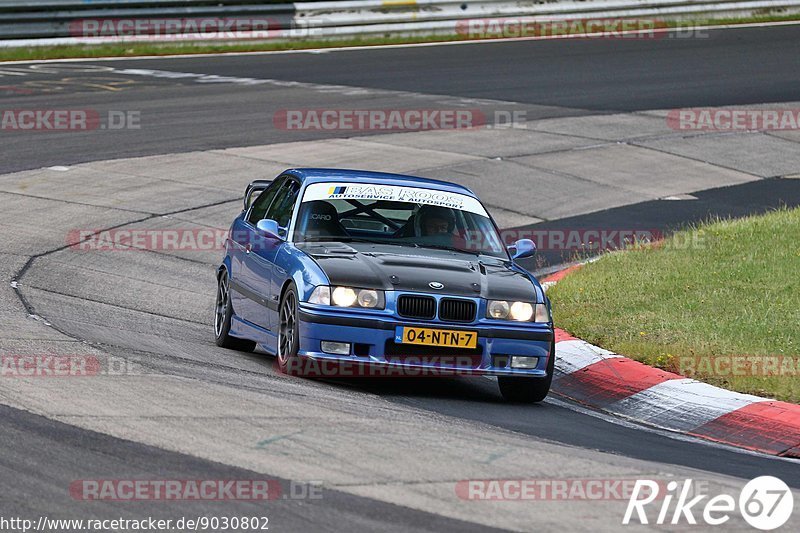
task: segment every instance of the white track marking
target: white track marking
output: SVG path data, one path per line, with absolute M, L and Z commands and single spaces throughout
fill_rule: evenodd
M 590 344 L 582 340 L 576 339 L 558 342 L 556 345 L 556 352 L 558 355 L 556 362 L 557 370 L 564 374 L 569 374 L 584 368 L 592 364 L 611 358 L 617 358 L 622 356 Z
M 605 407 L 607 411 L 653 424 L 667 429 L 679 431 L 691 431 L 715 419 L 756 402 L 771 401 L 768 399 L 730 391 L 691 379 L 686 378 L 665 381 L 615 403 Z

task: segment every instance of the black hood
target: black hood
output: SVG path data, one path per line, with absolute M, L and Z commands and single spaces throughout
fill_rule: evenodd
M 329 278 L 332 285 L 339 285 L 363 288 L 421 292 L 504 300 L 537 301 L 536 289 L 528 277 L 512 267 L 508 261 L 465 253 L 443 250 L 362 243 L 325 243 L 300 243 L 297 247 L 313 258 Z M 441 283 L 444 287 L 438 290 L 430 286 L 431 281 Z

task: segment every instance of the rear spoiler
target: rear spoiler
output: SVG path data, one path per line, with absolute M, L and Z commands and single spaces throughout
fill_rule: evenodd
M 255 198 L 271 184 L 273 180 L 253 180 L 247 187 L 244 196 L 243 205 L 244 203 L 244 210 L 247 211 Z

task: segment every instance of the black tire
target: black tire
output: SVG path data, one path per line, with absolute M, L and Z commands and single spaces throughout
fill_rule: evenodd
M 227 271 L 223 270 L 219 275 L 218 280 L 217 293 L 215 301 L 215 316 L 214 321 L 215 341 L 218 346 L 225 348 L 246 352 L 252 352 L 256 346 L 256 342 L 250 340 L 234 337 L 229 335 L 233 310 L 230 296 L 229 285 L 229 281 Z
M 551 386 L 554 371 L 555 355 L 555 342 L 551 346 L 551 352 L 547 367 L 547 377 L 543 378 L 522 377 L 498 376 L 498 384 L 501 394 L 506 401 L 517 403 L 535 403 L 543 401 L 547 396 Z
M 277 352 L 278 367 L 281 372 L 289 375 L 300 376 L 305 375 L 302 368 L 303 360 L 298 356 L 299 348 L 299 327 L 297 290 L 292 282 L 286 289 L 280 301 Z

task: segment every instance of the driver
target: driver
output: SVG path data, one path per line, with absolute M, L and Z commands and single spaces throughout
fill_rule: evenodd
M 455 227 L 455 216 L 451 209 L 438 206 L 424 205 L 419 210 L 416 216 L 419 223 L 420 236 L 451 236 Z

